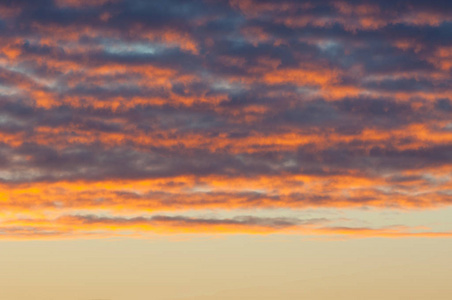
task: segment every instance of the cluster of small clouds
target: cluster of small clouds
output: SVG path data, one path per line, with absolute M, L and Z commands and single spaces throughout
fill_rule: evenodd
M 164 211 L 284 208 L 327 207 L 359 207 L 420 208 L 450 205 L 452 197 L 452 2 L 395 0 L 373 2 L 353 0 L 342 1 L 198 0 L 143 1 L 139 0 L 20 0 L 0 2 L 0 154 L 1 207 L 6 222 L 33 208 L 39 214 L 50 214 L 62 222 L 65 216 L 83 208 L 95 216 L 101 210 L 117 212 L 125 207 L 135 214 Z M 200 227 L 227 225 L 239 232 L 263 224 L 233 220 L 222 224 L 201 222 Z M 128 219 L 114 224 L 151 223 L 167 227 L 161 219 Z M 0 236 L 14 236 L 20 234 L 9 227 L 0 231 Z M 101 221 L 110 224 L 109 220 L 95 218 L 96 222 L 81 222 L 88 228 Z M 159 226 L 134 226 L 146 231 Z M 45 231 L 49 235 L 58 228 L 49 227 Z

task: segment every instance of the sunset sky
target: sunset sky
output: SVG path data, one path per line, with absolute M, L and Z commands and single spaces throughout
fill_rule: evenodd
M 339 299 L 451 299 L 452 258 L 452 0 L 314 1 L 268 0 L 2 0 L 0 6 L 0 300 L 88 300 Z

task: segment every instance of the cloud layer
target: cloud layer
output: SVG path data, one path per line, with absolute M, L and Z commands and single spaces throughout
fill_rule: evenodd
M 159 213 L 192 210 L 276 209 L 376 207 L 381 208 L 431 208 L 451 205 L 452 195 L 452 3 L 448 1 L 316 1 L 234 1 L 48 0 L 42 1 L 20 0 L 0 3 L 0 209 L 1 225 L 21 220 L 21 215 L 48 222 L 45 232 L 58 232 L 51 224 L 74 222 L 83 225 L 85 233 L 95 232 L 100 225 L 108 233 L 113 226 L 138 231 L 200 231 L 192 227 L 207 228 L 206 232 L 266 232 L 282 230 L 275 220 L 217 218 L 212 222 L 202 219 L 165 219 Z M 0 236 L 41 235 L 29 224 L 22 228 L 5 225 Z M 85 219 L 72 217 L 82 210 L 89 213 Z M 113 219 L 100 218 L 100 212 L 110 212 Z

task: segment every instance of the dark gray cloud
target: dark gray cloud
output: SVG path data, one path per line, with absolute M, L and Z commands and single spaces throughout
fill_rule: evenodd
M 146 224 L 151 225 L 166 224 L 169 226 L 179 226 L 183 227 L 192 226 L 222 226 L 220 225 L 229 226 L 266 227 L 276 229 L 281 229 L 303 225 L 324 223 L 328 221 L 327 219 L 305 219 L 305 220 L 294 218 L 275 217 L 271 218 L 248 216 L 239 216 L 232 218 L 219 219 L 211 218 L 197 218 L 182 216 L 168 216 L 158 215 L 150 217 L 137 217 L 133 218 L 117 217 L 101 217 L 94 215 L 77 215 L 73 216 L 62 217 L 62 219 L 67 221 L 91 225 L 95 224 L 106 225 L 111 224 L 120 226 L 121 225 L 135 225 Z
M 92 2 L 86 1 L 31 1 L 20 0 L 0 3 L 0 133 L 0 178 L 4 184 L 118 180 L 157 180 L 170 181 L 177 177 L 189 177 L 196 181 L 266 178 L 305 176 L 326 186 L 342 177 L 372 181 L 368 195 L 350 195 L 337 201 L 369 203 L 392 193 L 397 194 L 417 178 L 423 178 L 425 189 L 445 199 L 448 195 L 452 161 L 451 117 L 452 26 L 450 1 L 345 1 L 341 2 L 326 0 L 304 3 L 297 1 L 159 1 L 121 0 Z M 323 192 L 293 189 L 283 194 L 278 186 L 267 192 L 255 187 L 230 194 L 244 198 L 242 205 L 260 205 L 265 199 L 277 202 L 334 203 L 340 187 Z M 155 191 L 155 195 L 163 195 L 176 203 L 183 202 L 179 194 L 173 197 L 166 191 Z M 227 193 L 214 189 L 207 197 L 228 197 Z M 131 197 L 128 191 L 116 191 L 118 197 Z M 405 202 L 412 202 L 422 196 L 410 194 Z M 430 173 L 441 174 L 435 179 L 426 179 Z

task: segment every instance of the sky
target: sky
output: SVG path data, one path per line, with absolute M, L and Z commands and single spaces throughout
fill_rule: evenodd
M 447 0 L 317 1 L 273 0 L 0 0 L 0 298 L 7 300 L 116 300 L 303 299 L 449 299 L 452 292 L 446 280 L 452 272 L 452 99 L 452 2 Z

